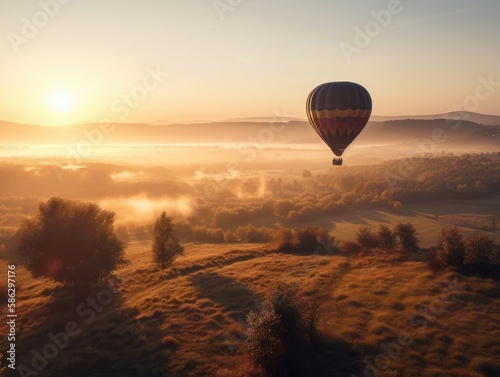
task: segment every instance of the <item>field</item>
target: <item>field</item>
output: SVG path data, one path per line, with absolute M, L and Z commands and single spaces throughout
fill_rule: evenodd
M 82 333 L 68 339 L 67 345 L 37 376 L 87 376 L 116 375 L 231 376 L 242 360 L 241 347 L 246 327 L 245 317 L 251 311 L 257 312 L 270 287 L 279 280 L 299 284 L 302 295 L 317 304 L 319 330 L 336 340 L 334 345 L 319 356 L 318 366 L 331 368 L 329 375 L 362 376 L 365 368 L 376 368 L 381 376 L 494 376 L 500 374 L 500 364 L 497 359 L 500 349 L 500 311 L 498 281 L 464 276 L 451 271 L 435 274 L 430 271 L 423 255 L 404 256 L 391 254 L 315 256 L 276 254 L 259 245 L 224 245 L 186 244 L 186 255 L 178 259 L 173 268 L 159 271 L 151 261 L 149 244 L 143 239 L 133 239 L 126 250 L 132 265 L 118 270 L 110 281 L 94 291 L 89 300 L 96 299 L 95 309 L 89 301 L 75 304 L 70 292 L 48 281 L 33 280 L 23 268 L 19 268 L 17 279 L 23 282 L 18 297 L 18 312 L 23 313 L 19 318 L 18 363 L 32 368 L 33 350 L 40 352 L 53 341 L 48 334 L 62 333 L 71 321 Z M 58 335 L 63 345 L 64 336 Z
M 381 224 L 393 227 L 399 222 L 411 222 L 418 229 L 421 246 L 430 247 L 435 244 L 441 229 L 453 227 L 457 227 L 463 234 L 468 235 L 478 232 L 485 232 L 493 239 L 500 241 L 500 233 L 491 231 L 490 217 L 491 213 L 500 212 L 499 197 L 497 195 L 471 201 L 444 200 L 408 205 L 403 209 L 390 211 L 386 210 L 375 211 L 371 210 L 364 210 L 354 211 L 345 216 L 340 215 L 329 224 L 332 228 L 332 232 L 338 240 L 344 242 L 353 240 L 357 231 L 361 227 L 376 228 Z
M 0 228 L 7 257 L 12 250 L 12 236 L 23 219 L 33 216 L 39 203 L 53 196 L 90 201 L 116 213 L 115 230 L 126 243 L 126 257 L 130 262 L 94 288 L 87 300 L 76 301 L 72 291 L 45 278 L 33 279 L 21 264 L 16 267 L 17 297 L 17 374 L 7 370 L 6 375 L 79 377 L 84 376 L 242 376 L 248 357 L 244 347 L 249 312 L 260 313 L 275 283 L 297 284 L 301 296 L 317 310 L 316 327 L 324 341 L 308 356 L 315 375 L 396 377 L 415 376 L 500 376 L 500 294 L 498 278 L 463 275 L 453 268 L 434 273 L 427 263 L 428 248 L 435 246 L 441 229 L 456 227 L 466 238 L 480 231 L 499 243 L 500 233 L 492 228 L 491 217 L 500 212 L 498 185 L 498 153 L 467 156 L 443 155 L 387 161 L 370 165 L 348 165 L 339 170 L 322 170 L 323 158 L 315 154 L 307 161 L 308 151 L 297 150 L 293 159 L 269 162 L 271 156 L 284 156 L 286 150 L 262 150 L 249 165 L 230 166 L 220 162 L 236 155 L 237 150 L 209 149 L 213 151 L 201 167 L 194 162 L 201 152 L 184 165 L 174 160 L 162 167 L 142 150 L 132 165 L 123 159 L 112 162 L 83 161 L 78 165 L 59 165 L 60 160 L 42 157 L 5 159 L 0 165 L 6 184 L 0 189 Z M 399 222 L 415 225 L 422 250 L 415 253 L 372 251 L 330 253 L 326 250 L 301 250 L 301 254 L 277 254 L 264 239 L 281 227 L 292 229 L 313 225 L 324 227 L 339 245 L 353 241 L 362 226 L 374 231 L 382 224 L 394 228 Z M 153 263 L 151 248 L 151 223 L 165 209 L 179 227 L 186 252 L 164 271 Z M 262 238 L 257 244 L 247 232 L 250 226 Z M 401 175 L 401 166 L 411 166 L 411 175 Z M 0 332 L 6 335 L 8 328 L 4 320 Z M 0 315 L 5 316 L 6 304 L 2 302 Z M 3 337 L 0 349 L 9 349 Z M 1 270 L 6 272 L 6 262 L 2 260 Z M 174 157 L 175 150 L 164 149 Z

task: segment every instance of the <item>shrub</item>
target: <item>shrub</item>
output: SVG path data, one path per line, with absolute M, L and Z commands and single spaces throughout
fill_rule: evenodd
M 487 234 L 481 233 L 477 233 L 465 241 L 465 247 L 464 264 L 469 265 L 485 264 L 491 262 L 491 258 L 495 250 L 495 246 L 493 242 Z
M 393 250 L 397 243 L 396 236 L 394 232 L 390 230 L 390 228 L 384 225 L 380 225 L 378 229 L 376 237 L 377 237 L 378 245 L 386 250 L 391 251 Z
M 417 237 L 418 233 L 412 223 L 399 223 L 395 228 L 394 232 L 398 241 L 400 248 L 404 251 L 408 251 L 412 252 L 417 251 L 419 247 L 418 244 L 419 242 Z
M 263 369 L 266 376 L 307 375 L 300 369 L 304 367 L 301 362 L 310 346 L 315 334 L 315 313 L 311 306 L 298 295 L 298 285 L 293 285 L 282 283 L 278 283 L 271 293 L 269 298 L 263 303 L 261 312 L 257 314 L 252 312 L 247 316 L 248 328 L 245 343 L 245 349 L 257 370 Z
M 440 270 L 446 267 L 445 261 L 444 261 L 439 252 L 435 247 L 432 247 L 429 252 L 427 262 L 432 271 L 436 271 Z
M 213 243 L 224 243 L 224 232 L 219 228 L 209 228 L 205 226 L 192 226 L 192 234 L 193 240 L 198 242 Z
M 428 262 L 431 268 L 438 269 L 450 266 L 462 267 L 469 272 L 478 273 L 490 273 L 497 274 L 500 266 L 500 245 L 496 245 L 487 234 L 481 233 L 476 233 L 471 237 L 464 241 L 463 236 L 456 227 L 452 228 L 443 229 L 438 239 L 438 243 L 436 247 L 431 249 L 429 256 Z
M 291 229 L 283 227 L 281 227 L 275 231 L 272 237 L 271 246 L 275 251 L 280 252 L 292 252 L 296 249 L 293 240 L 293 233 Z
M 306 252 L 315 251 L 318 246 L 320 241 L 327 241 L 329 237 L 328 233 L 325 229 L 315 226 L 310 225 L 303 228 L 295 228 L 293 232 L 294 239 L 294 243 L 296 246 L 297 252 Z
M 357 242 L 361 247 L 369 250 L 378 247 L 379 242 L 377 238 L 373 232 L 367 228 L 365 227 L 359 229 L 355 236 Z
M 354 254 L 358 253 L 362 250 L 361 246 L 357 243 L 353 242 L 346 242 L 342 244 L 341 248 L 340 248 L 342 252 L 350 254 Z
M 464 243 L 463 236 L 456 227 L 451 228 L 442 229 L 440 236 L 438 237 L 437 248 L 437 254 L 436 258 L 440 260 L 443 265 L 448 266 L 458 266 L 463 264 L 465 255 L 465 247 Z
M 335 241 L 335 238 L 329 235 L 327 231 L 323 228 L 309 225 L 303 228 L 295 228 L 291 229 L 282 227 L 276 230 L 272 236 L 270 245 L 276 252 L 301 253 L 326 253 L 330 254 L 338 252 L 339 248 Z
M 248 243 L 264 243 L 270 241 L 271 237 L 272 229 L 262 228 L 264 227 L 258 228 L 250 224 L 245 226 L 240 226 L 236 229 L 235 233 L 236 237 L 239 242 Z

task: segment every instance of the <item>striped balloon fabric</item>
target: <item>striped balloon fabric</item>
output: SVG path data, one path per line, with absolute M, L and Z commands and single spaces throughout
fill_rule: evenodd
M 370 95 L 364 87 L 358 84 L 350 82 L 331 82 L 317 86 L 309 95 L 307 101 L 306 108 L 309 121 L 318 134 L 331 149 L 336 156 L 341 156 L 345 150 L 360 133 L 368 122 L 372 108 L 372 103 Z

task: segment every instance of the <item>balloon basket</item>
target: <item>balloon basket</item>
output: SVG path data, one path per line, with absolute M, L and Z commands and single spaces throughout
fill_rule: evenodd
M 342 158 L 337 158 L 339 159 L 334 158 L 332 161 L 332 164 L 335 166 L 341 166 L 343 162 Z

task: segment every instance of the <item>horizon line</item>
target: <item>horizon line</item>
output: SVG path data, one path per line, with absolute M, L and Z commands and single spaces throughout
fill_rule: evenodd
M 297 121 L 308 122 L 308 118 L 288 117 L 283 117 L 283 119 L 289 119 L 284 121 L 253 121 L 248 119 L 273 119 L 277 117 L 269 115 L 270 116 L 252 116 L 232 118 L 226 118 L 218 120 L 198 120 L 176 121 L 161 120 L 128 122 L 122 121 L 112 121 L 111 124 L 140 124 L 156 126 L 169 125 L 182 125 L 218 123 L 231 122 L 267 123 L 283 123 Z M 430 114 L 417 114 L 411 115 L 407 114 L 397 115 L 384 115 L 372 114 L 370 118 L 378 117 L 379 118 L 407 118 L 424 117 L 441 116 L 451 114 L 458 114 L 462 113 L 473 114 L 483 116 L 496 117 L 500 117 L 500 114 L 488 114 L 462 110 L 464 111 L 452 111 Z M 98 124 L 103 121 L 90 120 L 68 123 L 60 123 L 56 124 L 40 123 L 25 123 L 1 119 L 0 120 L 1 123 L 8 123 L 29 126 L 56 127 L 75 126 L 79 126 L 87 124 Z M 465 121 L 468 119 L 462 119 Z

